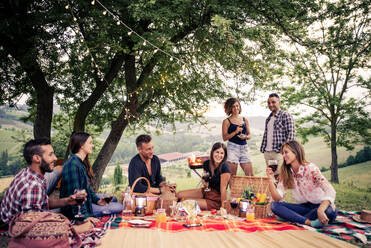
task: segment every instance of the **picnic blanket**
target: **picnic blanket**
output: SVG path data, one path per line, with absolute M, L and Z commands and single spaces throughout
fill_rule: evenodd
M 315 231 L 340 240 L 351 241 L 357 242 L 359 244 L 366 244 L 370 245 L 371 241 L 371 225 L 357 222 L 352 219 L 353 214 L 359 214 L 359 212 L 353 212 L 339 211 L 338 216 L 335 223 L 332 224 L 319 229 L 317 229 L 304 225 L 294 225 L 290 223 L 280 222 L 273 218 L 263 219 L 257 219 L 255 222 L 219 220 L 201 220 L 202 226 L 200 227 L 194 227 L 190 229 L 192 230 L 204 232 L 221 231 L 231 232 L 254 233 L 258 235 L 259 232 L 282 231 L 277 233 L 286 233 L 283 231 L 291 231 L 287 233 L 306 230 Z M 100 217 L 101 222 L 97 224 L 93 232 L 85 234 L 82 236 L 85 247 L 92 247 L 96 243 L 98 239 L 104 236 L 109 229 L 126 229 L 133 230 L 125 220 L 125 217 L 112 215 L 111 216 Z M 149 230 L 160 230 L 169 233 L 180 233 L 191 230 L 182 226 L 182 223 L 168 221 L 168 222 L 158 225 L 153 221 Z M 6 230 L 0 230 L 0 235 L 7 235 Z M 134 230 L 145 230 L 143 228 Z
M 353 214 L 358 214 L 361 212 L 347 211 L 339 211 L 336 222 L 321 228 L 316 229 L 309 226 L 292 223 L 278 221 L 274 218 L 257 219 L 253 222 L 220 220 L 203 220 L 199 221 L 203 224 L 201 227 L 193 227 L 192 230 L 204 231 L 208 232 L 212 231 L 243 232 L 250 233 L 254 232 L 271 231 L 305 230 L 315 231 L 340 240 L 351 242 L 358 244 L 371 244 L 371 225 L 357 222 L 352 219 Z M 96 226 L 104 230 L 122 228 L 130 228 L 124 217 L 120 216 L 101 217 L 101 222 Z M 153 220 L 150 228 L 156 230 L 160 230 L 168 232 L 176 232 L 189 231 L 189 229 L 182 226 L 182 223 L 168 221 L 168 222 L 159 224 L 158 226 Z
M 202 226 L 196 227 L 192 227 L 192 230 L 202 231 L 206 232 L 215 231 L 240 232 L 246 232 L 248 233 L 260 231 L 274 231 L 297 230 L 304 230 L 304 228 L 297 226 L 293 225 L 289 223 L 277 221 L 275 218 L 257 219 L 254 221 L 240 221 L 221 219 L 206 219 L 198 218 L 197 223 L 202 223 Z M 131 218 L 119 216 L 112 216 L 108 217 L 102 217 L 101 219 L 102 221 L 95 227 L 106 229 L 111 229 L 122 228 L 126 229 L 131 228 L 129 223 L 126 221 Z M 175 232 L 189 231 L 191 229 L 183 226 L 184 222 L 180 222 L 169 220 L 167 222 L 158 224 L 153 220 L 148 220 L 152 222 L 149 228 L 151 229 L 174 233 Z
M 321 228 L 317 229 L 309 226 L 303 225 L 298 225 L 308 230 L 315 231 L 322 233 L 334 238 L 347 241 L 354 241 L 354 243 L 371 245 L 371 224 L 355 222 L 351 217 L 356 214 L 360 214 L 360 212 L 350 211 L 338 211 L 338 215 L 335 222 Z

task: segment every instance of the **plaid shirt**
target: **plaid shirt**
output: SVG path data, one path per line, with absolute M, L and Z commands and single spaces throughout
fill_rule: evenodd
M 34 171 L 28 167 L 21 170 L 15 177 L 6 191 L 2 200 L 1 205 L 0 215 L 1 219 L 4 223 L 9 223 L 14 216 L 19 213 L 24 213 L 30 211 L 38 211 L 36 212 L 44 211 L 49 209 L 48 201 L 48 197 L 46 191 L 47 185 L 44 176 L 38 174 Z
M 287 141 L 293 140 L 295 136 L 295 129 L 293 117 L 288 113 L 284 111 L 280 110 L 277 111 L 275 118 L 273 134 L 273 151 L 279 153 L 282 145 L 284 143 Z M 266 120 L 265 125 L 265 129 L 263 138 L 260 150 L 263 154 L 264 153 L 267 145 L 267 129 L 268 123 L 272 116 L 272 112 Z
M 80 158 L 74 154 L 71 154 L 69 158 L 63 166 L 62 177 L 62 181 L 60 191 L 60 198 L 68 197 L 73 194 L 75 189 L 85 189 L 87 193 L 87 199 L 81 207 L 81 212 L 86 216 L 84 217 L 89 217 L 93 215 L 92 202 L 96 204 L 100 198 L 96 194 L 96 193 L 91 190 L 89 186 L 89 181 L 87 175 L 86 168 Z M 73 219 L 73 216 L 77 214 L 78 210 L 77 204 L 72 206 L 67 206 L 62 208 L 62 213 L 68 217 L 68 218 Z

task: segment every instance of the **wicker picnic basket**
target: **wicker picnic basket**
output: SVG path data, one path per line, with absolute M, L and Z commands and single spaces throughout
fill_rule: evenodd
M 256 193 L 264 193 L 267 195 L 267 199 L 270 198 L 269 183 L 268 178 L 266 177 L 244 176 L 234 176 L 231 178 L 230 197 L 231 198 L 238 198 L 240 197 L 247 186 L 253 186 L 255 194 Z M 256 205 L 255 208 L 255 217 L 258 218 L 267 218 L 270 212 L 270 203 L 267 204 L 263 205 Z
M 158 195 L 156 195 L 150 192 L 151 187 L 148 179 L 144 177 L 138 177 L 134 182 L 131 189 L 132 190 L 131 195 L 134 196 L 145 196 L 147 197 L 146 214 L 152 214 L 156 209 L 156 205 L 158 197 Z M 135 188 L 137 182 L 141 180 L 145 180 L 147 184 L 147 191 L 144 193 L 138 193 L 134 192 L 134 188 Z M 135 199 L 133 199 L 133 209 L 135 209 Z

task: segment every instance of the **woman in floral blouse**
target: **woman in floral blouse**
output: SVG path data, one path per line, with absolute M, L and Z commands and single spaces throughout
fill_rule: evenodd
M 271 206 L 271 211 L 281 218 L 293 222 L 309 225 L 313 227 L 321 227 L 336 219 L 337 210 L 334 204 L 336 193 L 333 187 L 321 173 L 317 166 L 305 160 L 305 156 L 303 148 L 297 141 L 289 141 L 282 145 L 281 151 L 284 161 L 280 173 L 277 188 L 274 183 L 274 173 L 271 168 L 267 167 L 266 171 L 267 175 L 270 179 L 269 188 L 274 201 Z M 291 189 L 291 193 L 297 204 L 282 201 L 285 195 L 286 189 Z

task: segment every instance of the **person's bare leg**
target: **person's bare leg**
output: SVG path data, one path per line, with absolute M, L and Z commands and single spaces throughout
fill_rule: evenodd
M 202 189 L 200 188 L 196 189 L 192 189 L 180 191 L 176 194 L 176 196 L 179 200 L 186 199 L 202 199 L 203 197 Z
M 246 162 L 248 163 L 241 163 L 240 165 L 246 176 L 252 176 L 254 175 L 252 163 L 250 162 Z
M 200 207 L 202 211 L 203 210 L 209 210 L 207 206 L 207 201 L 204 199 L 195 199 Z
M 231 177 L 236 175 L 237 173 L 237 169 L 238 165 L 237 163 L 227 162 L 230 168 L 231 172 Z

